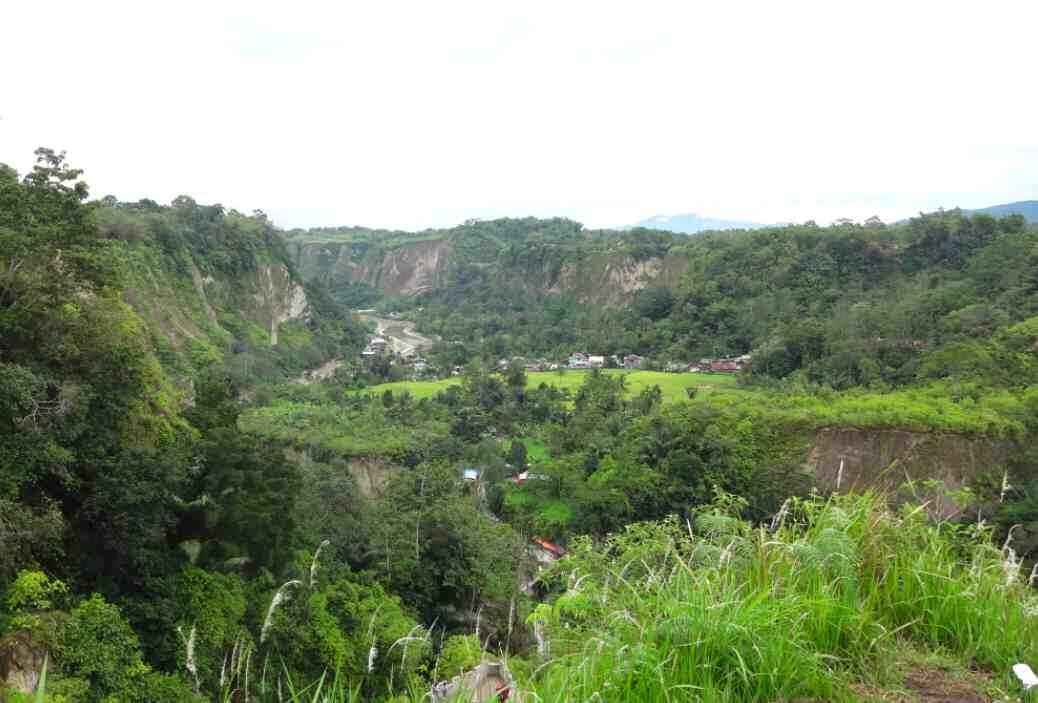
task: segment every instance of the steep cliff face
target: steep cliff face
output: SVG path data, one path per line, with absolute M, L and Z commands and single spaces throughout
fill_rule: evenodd
M 260 265 L 256 273 L 258 291 L 252 296 L 257 303 L 260 319 L 269 318 L 269 328 L 270 346 L 275 347 L 278 343 L 279 328 L 283 323 L 308 317 L 309 305 L 304 288 L 300 282 L 294 279 L 285 263 Z
M 536 262 L 518 262 L 506 260 L 505 255 L 472 257 L 455 238 L 443 238 L 402 242 L 385 250 L 354 244 L 326 243 L 302 243 L 290 245 L 297 269 L 306 280 L 320 280 L 332 289 L 342 285 L 363 284 L 390 296 L 411 297 L 439 289 L 450 283 L 452 266 L 474 266 L 505 286 L 539 294 L 572 294 L 582 301 L 610 305 L 621 305 L 628 301 L 635 292 L 647 286 L 676 283 L 686 267 L 683 258 L 660 256 L 637 258 L 621 252 L 594 252 L 585 256 L 540 260 Z M 514 248 L 507 253 L 513 258 L 521 258 L 522 250 L 519 244 L 518 255 Z
M 866 430 L 846 428 L 829 428 L 814 432 L 805 466 L 814 474 L 822 490 L 860 490 L 871 488 L 893 494 L 903 490 L 910 483 L 915 494 L 931 502 L 932 509 L 942 516 L 951 517 L 961 509 L 946 494 L 970 485 L 987 472 L 1000 472 L 1010 456 L 1013 447 L 1006 441 L 952 434 L 912 432 L 892 429 Z
M 281 240 L 267 221 L 205 208 L 143 208 L 134 205 L 99 209 L 100 226 L 109 237 L 119 241 L 118 251 L 123 265 L 125 298 L 146 323 L 155 353 L 171 376 L 190 388 L 192 378 L 212 364 L 232 364 L 243 379 L 283 377 L 319 364 L 336 353 L 338 342 L 325 333 L 333 327 L 320 325 L 329 313 L 319 304 L 316 313 L 302 279 L 295 271 Z
M 303 284 L 293 276 L 285 264 L 280 262 L 260 264 L 255 270 L 232 277 L 218 274 L 203 274 L 194 260 L 182 268 L 171 267 L 159 251 L 143 245 L 135 245 L 129 252 L 131 282 L 126 289 L 126 299 L 150 325 L 155 343 L 160 349 L 190 355 L 205 355 L 244 339 L 255 345 L 277 346 L 281 325 L 294 320 L 306 321 L 309 314 L 309 304 Z
M 329 244 L 319 243 L 294 245 L 293 251 L 298 269 L 306 280 L 319 279 L 331 288 L 346 284 L 363 284 L 380 290 L 390 296 L 410 297 L 435 289 L 444 282 L 452 248 L 450 242 L 445 239 L 411 241 L 385 250 L 377 250 L 345 244 Z
M 666 257 L 655 257 L 643 260 L 637 260 L 629 256 L 611 256 L 605 255 L 575 264 L 564 264 L 556 282 L 544 292 L 574 294 L 581 302 L 615 306 L 627 304 L 636 292 L 650 286 L 659 285 L 668 285 L 669 271 L 678 260 L 668 261 Z

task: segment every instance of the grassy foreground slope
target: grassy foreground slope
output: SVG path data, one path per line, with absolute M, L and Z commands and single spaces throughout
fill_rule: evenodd
M 878 495 L 853 496 L 788 503 L 770 526 L 758 529 L 726 515 L 723 507 L 702 511 L 689 526 L 672 521 L 631 526 L 602 545 L 579 541 L 571 557 L 558 563 L 545 580 L 563 592 L 552 603 L 539 606 L 530 619 L 542 627 L 551 658 L 528 683 L 540 701 L 618 700 L 631 701 L 671 701 L 870 700 L 867 690 L 899 684 L 887 679 L 905 647 L 942 652 L 962 665 L 992 672 L 994 685 L 1014 688 L 1007 674 L 1015 661 L 1035 662 L 1038 656 L 1037 599 L 1010 547 L 993 547 L 985 531 L 932 522 L 920 508 L 892 514 Z
M 506 659 L 517 683 L 516 700 L 564 703 L 593 700 L 634 702 L 881 701 L 1033 701 L 1010 673 L 1013 663 L 1038 661 L 1038 599 L 1009 544 L 998 549 L 986 528 L 933 522 L 921 507 L 907 506 L 895 514 L 875 493 L 789 501 L 771 523 L 758 527 L 729 516 L 740 499 L 725 495 L 686 524 L 675 519 L 631 525 L 601 543 L 584 538 L 572 545 L 571 554 L 542 572 L 541 581 L 551 595 L 527 617 L 540 642 L 526 658 L 477 649 L 467 655 L 467 664 Z M 305 688 L 306 700 L 351 701 L 360 699 L 332 672 Z M 428 701 L 427 691 L 415 682 L 398 686 L 394 700 Z

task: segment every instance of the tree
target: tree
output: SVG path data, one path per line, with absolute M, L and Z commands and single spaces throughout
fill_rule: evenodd
M 657 286 L 640 290 L 635 295 L 632 304 L 632 308 L 636 315 L 655 321 L 664 318 L 670 313 L 674 303 L 674 296 L 669 288 Z
M 181 539 L 201 539 L 206 542 L 205 559 L 218 561 L 231 557 L 247 556 L 257 565 L 276 570 L 289 556 L 291 548 L 290 538 L 295 525 L 293 507 L 301 485 L 298 469 L 284 459 L 276 449 L 264 441 L 240 431 L 237 426 L 240 388 L 226 373 L 215 372 L 201 382 L 195 408 L 187 415 L 202 432 L 198 470 L 191 493 L 199 498 L 205 516 L 200 522 L 182 520 L 178 534 Z
M 510 445 L 508 456 L 508 462 L 516 472 L 523 472 L 527 466 L 527 449 L 525 443 L 519 439 L 513 439 Z

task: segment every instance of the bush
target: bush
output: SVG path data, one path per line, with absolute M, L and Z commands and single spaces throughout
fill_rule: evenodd
M 142 661 L 137 637 L 117 606 L 108 603 L 97 593 L 73 609 L 62 633 L 56 657 L 64 673 L 87 680 L 91 686 L 83 701 L 99 702 L 113 697 L 118 700 L 142 700 L 136 693 L 148 668 Z

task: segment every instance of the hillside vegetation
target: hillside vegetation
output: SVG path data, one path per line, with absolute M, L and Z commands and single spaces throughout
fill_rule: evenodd
M 183 195 L 166 207 L 147 200 L 127 204 L 110 197 L 102 200 L 94 213 L 102 235 L 112 243 L 112 255 L 121 259 L 126 300 L 147 323 L 156 354 L 167 369 L 184 378 L 193 378 L 212 365 L 223 366 L 245 382 L 294 375 L 336 356 L 361 348 L 364 330 L 315 283 L 304 284 L 295 269 L 281 237 L 262 213 L 245 215 L 218 205 L 204 206 Z
M 499 220 L 417 235 L 347 229 L 281 234 L 265 219 L 178 197 L 171 205 L 88 200 L 88 187 L 61 154 L 41 148 L 36 168 L 22 176 L 0 165 L 0 700 L 63 703 L 242 701 L 424 701 L 432 687 L 488 660 L 507 662 L 522 701 L 932 700 L 952 686 L 966 700 L 1023 698 L 1005 669 L 1016 660 L 1038 663 L 1032 569 L 1038 553 L 1038 482 L 1035 475 L 1037 318 L 1031 257 L 1035 232 L 1020 221 L 940 212 L 898 227 L 798 227 L 684 237 L 655 232 L 587 232 L 570 220 Z M 346 308 L 365 296 L 385 309 L 406 309 L 445 342 L 431 353 L 439 367 L 466 366 L 449 379 L 381 384 L 400 364 L 358 358 L 369 334 Z M 648 350 L 650 362 L 721 350 L 753 351 L 752 368 L 737 375 L 601 370 L 527 373 L 524 363 L 498 363 L 513 353 Z M 300 372 L 319 364 L 332 371 L 321 381 Z M 844 495 L 848 485 L 887 490 Z
M 1036 313 L 1036 229 L 1017 214 L 998 219 L 952 211 L 923 215 L 904 224 L 843 224 L 822 228 L 812 224 L 685 236 L 639 230 L 622 233 L 585 231 L 570 221 L 504 220 L 471 223 L 442 234 L 435 257 L 427 259 L 401 234 L 367 237 L 364 252 L 322 245 L 322 270 L 307 245 L 294 245 L 305 275 L 326 282 L 337 296 L 366 285 L 365 303 L 411 310 L 421 330 L 444 338 L 432 356 L 443 366 L 522 355 L 560 359 L 577 350 L 603 354 L 642 354 L 660 363 L 753 353 L 755 374 L 767 379 L 787 379 L 842 388 L 864 385 L 881 389 L 937 380 L 1025 385 L 1036 378 L 1027 346 Z M 403 261 L 410 261 L 417 283 L 408 290 L 383 279 Z M 340 265 L 344 257 L 361 257 L 361 269 Z M 293 234 L 290 242 L 314 235 Z

